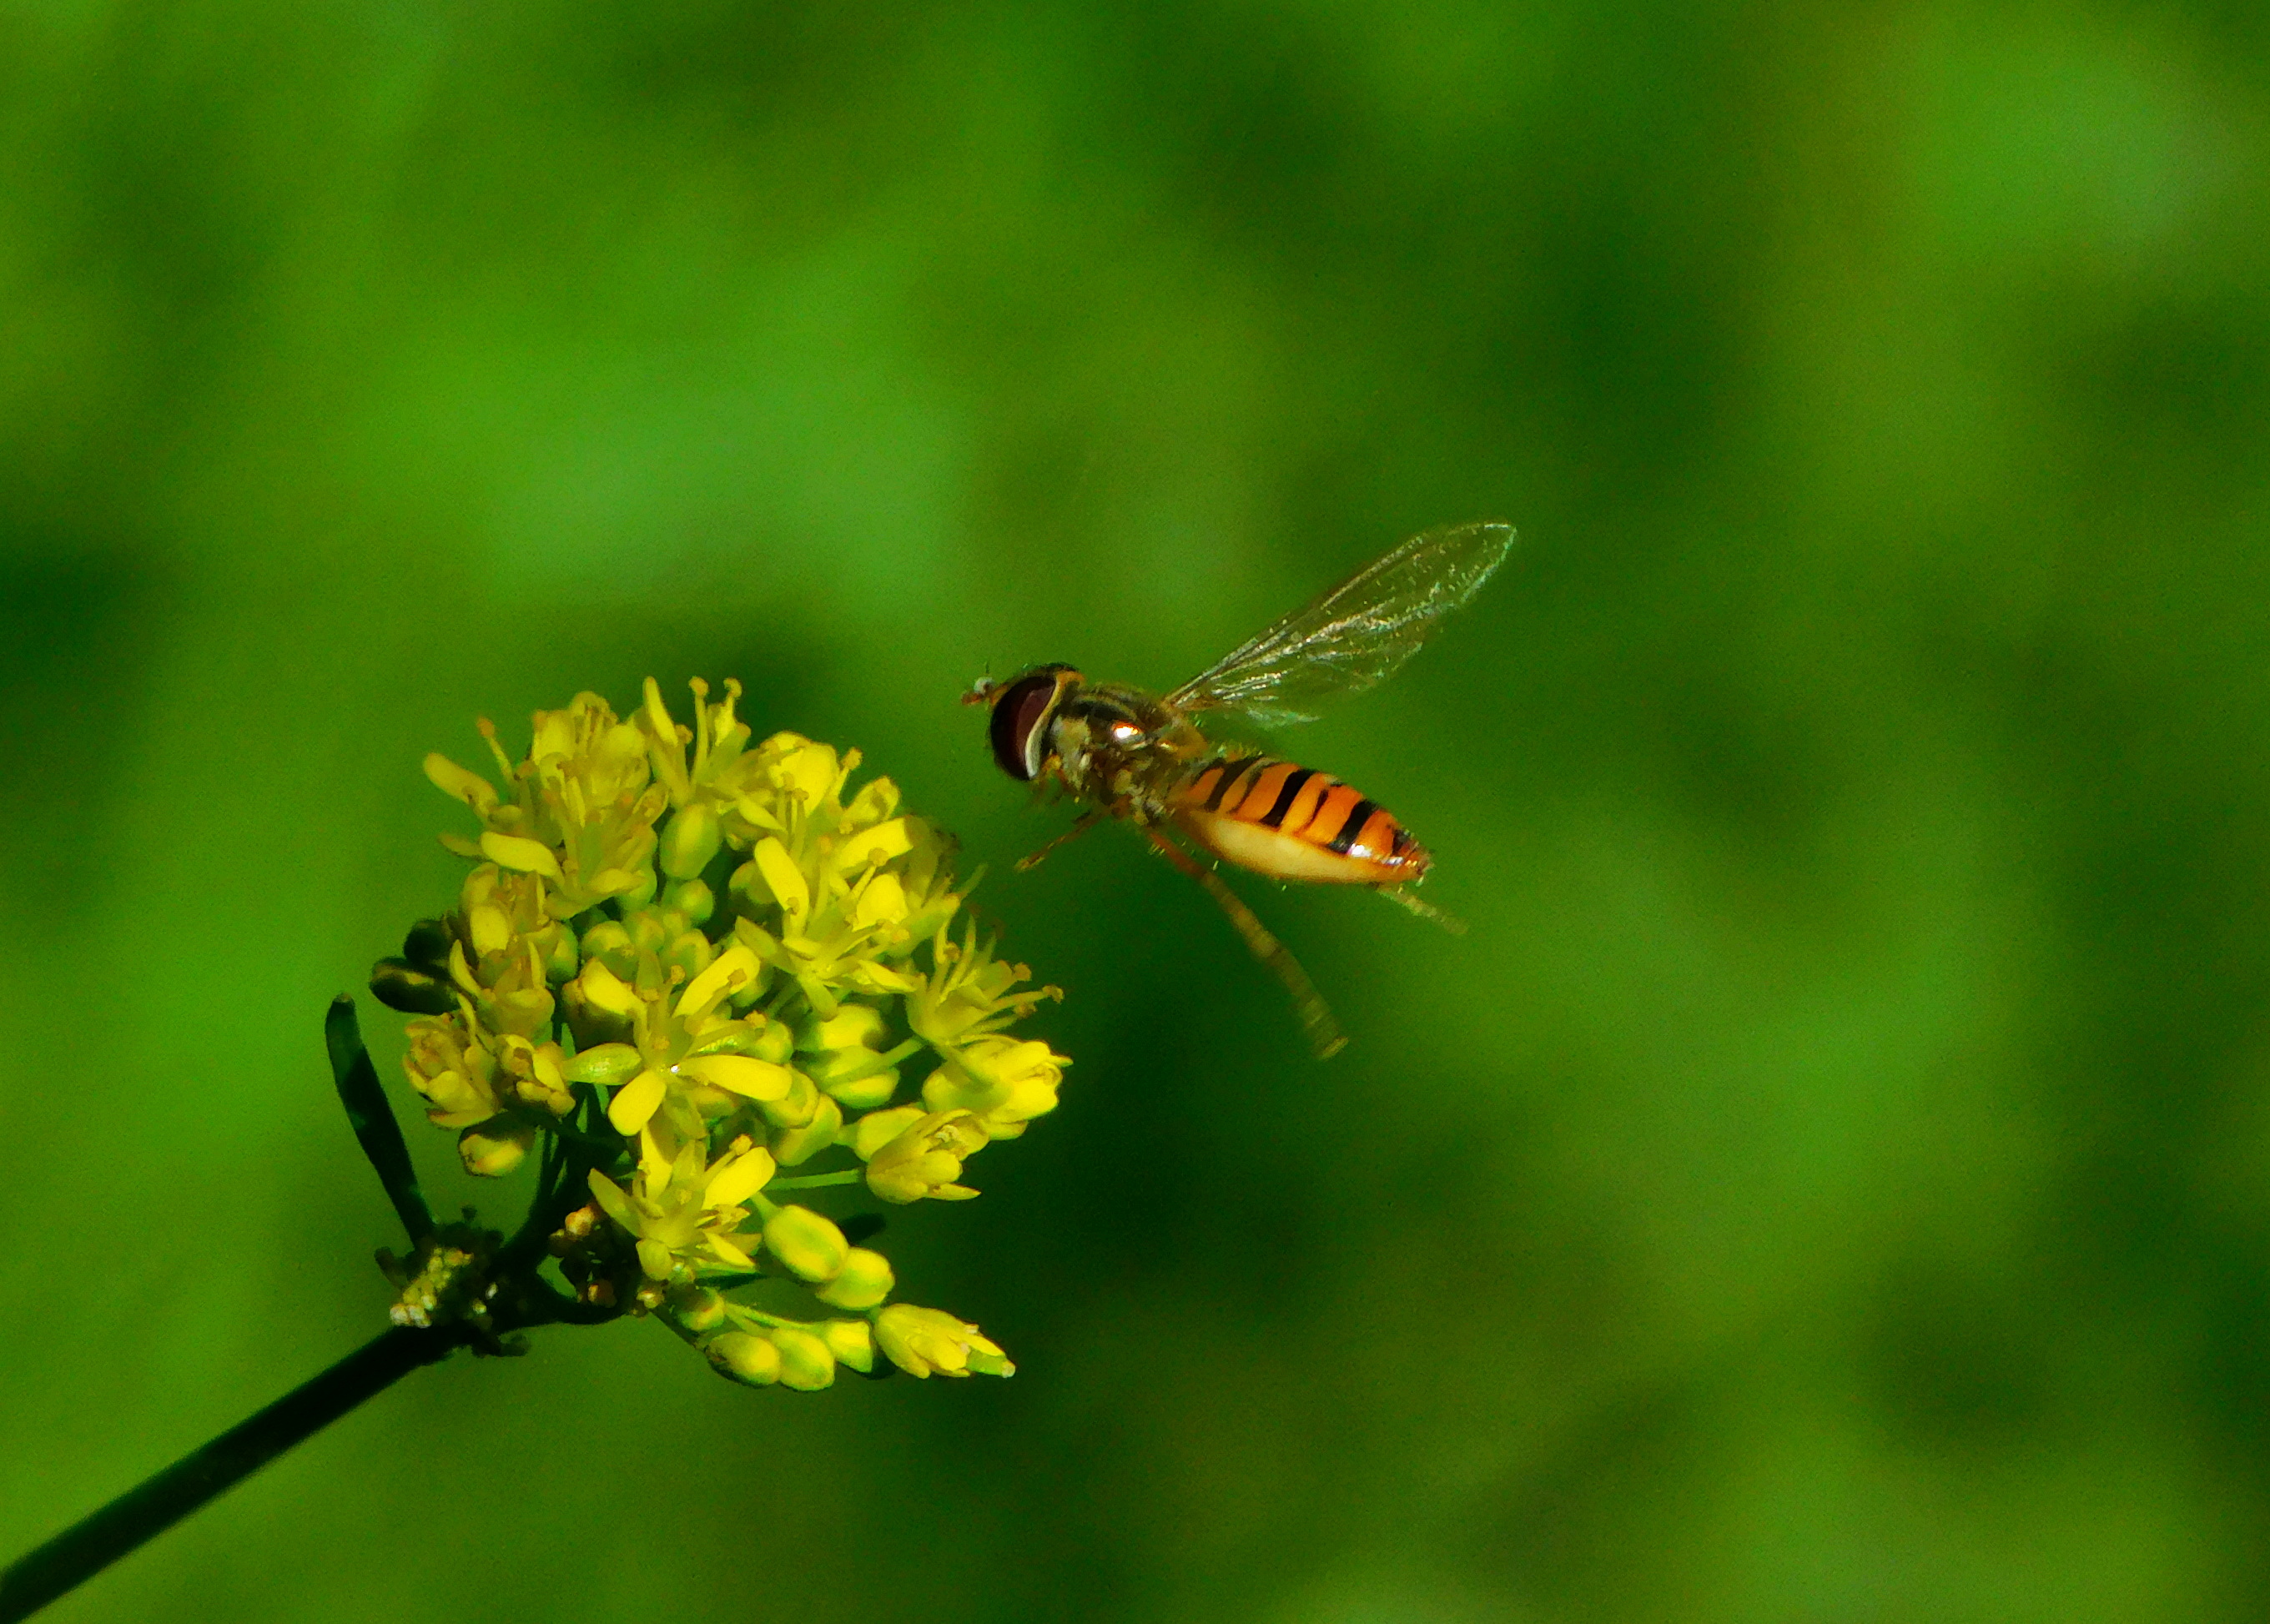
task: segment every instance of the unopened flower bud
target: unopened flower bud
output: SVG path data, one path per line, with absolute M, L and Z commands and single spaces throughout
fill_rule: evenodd
M 673 1316 L 678 1324 L 688 1331 L 698 1333 L 713 1330 L 724 1320 L 726 1301 L 716 1288 L 702 1287 L 684 1287 L 671 1292 L 670 1298 Z
M 627 980 L 636 973 L 636 948 L 627 928 L 618 920 L 602 917 L 583 932 L 581 944 L 583 960 L 599 960 L 619 978 Z
M 920 1105 L 910 1105 L 869 1113 L 852 1124 L 850 1142 L 855 1152 L 863 1161 L 868 1161 L 912 1125 L 924 1118 L 927 1113 Z
M 503 1119 L 495 1119 L 488 1125 L 465 1128 L 459 1136 L 458 1150 L 466 1171 L 478 1177 L 500 1177 L 511 1172 L 520 1165 L 534 1139 L 535 1129 L 528 1124 L 512 1125 Z
M 882 1310 L 872 1322 L 877 1346 L 894 1365 L 917 1377 L 925 1378 L 934 1373 L 958 1377 L 975 1373 L 1009 1376 L 1014 1369 L 999 1346 L 980 1334 L 977 1328 L 936 1309 L 897 1303 Z
M 767 1338 L 743 1331 L 731 1331 L 712 1338 L 702 1346 L 714 1368 L 729 1378 L 752 1386 L 768 1386 L 780 1379 L 783 1363 L 780 1350 Z
M 663 873 L 673 879 L 684 880 L 698 877 L 722 847 L 723 833 L 716 812 L 708 802 L 695 799 L 679 809 L 661 832 L 657 854 Z
M 405 935 L 401 957 L 411 965 L 436 973 L 445 973 L 450 948 L 456 939 L 448 924 L 441 919 L 424 919 L 414 923 Z
M 801 1205 L 783 1205 L 763 1224 L 764 1249 L 793 1275 L 808 1283 L 831 1280 L 844 1266 L 849 1248 L 840 1228 L 828 1219 Z
M 883 1303 L 895 1286 L 894 1273 L 887 1259 L 879 1253 L 865 1248 L 850 1248 L 835 1278 L 815 1292 L 820 1301 L 847 1310 L 863 1310 Z
M 800 1071 L 790 1072 L 790 1087 L 781 1099 L 760 1101 L 760 1109 L 769 1123 L 781 1128 L 799 1128 L 813 1120 L 821 1097 L 809 1077 Z
M 777 1165 L 783 1167 L 796 1166 L 837 1142 L 842 1125 L 842 1113 L 835 1100 L 821 1096 L 809 1121 L 800 1126 L 773 1129 L 767 1140 Z
M 711 887 L 698 879 L 687 879 L 674 882 L 663 895 L 665 907 L 684 916 L 690 924 L 706 924 L 715 914 L 716 898 Z
M 837 1082 L 823 1076 L 819 1080 L 821 1087 L 844 1108 L 855 1112 L 870 1111 L 886 1104 L 896 1092 L 901 1076 L 898 1068 L 893 1067 L 854 1076 L 849 1081 Z
M 872 1326 L 864 1320 L 830 1319 L 820 1326 L 820 1334 L 838 1362 L 864 1375 L 871 1372 L 874 1367 L 875 1346 Z
M 456 1009 L 456 997 L 449 983 L 402 959 L 381 959 L 373 968 L 368 984 L 373 995 L 388 1006 L 405 1013 L 432 1016 L 446 1015 Z
M 686 930 L 672 938 L 659 955 L 665 968 L 674 968 L 681 971 L 685 980 L 690 982 L 708 966 L 714 955 L 714 947 L 699 931 Z
M 835 1376 L 835 1357 L 825 1339 L 807 1331 L 781 1326 L 768 1332 L 779 1353 L 779 1380 L 783 1385 L 802 1391 L 820 1390 L 833 1384 Z

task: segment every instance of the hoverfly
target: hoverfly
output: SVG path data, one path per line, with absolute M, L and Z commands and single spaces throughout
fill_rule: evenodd
M 1334 776 L 1208 737 L 1191 718 L 1207 712 L 1233 713 L 1265 726 L 1309 722 L 1323 701 L 1371 687 L 1395 671 L 1490 575 L 1513 544 L 1510 526 L 1487 523 L 1438 528 L 1418 535 L 1242 645 L 1197 677 L 1161 696 L 1127 686 L 1092 682 L 1069 664 L 1034 665 L 999 683 L 981 679 L 963 701 L 990 706 L 990 746 L 1002 770 L 1020 782 L 1051 782 L 1088 808 L 1068 831 L 1017 865 L 1027 870 L 1057 847 L 1108 816 L 1135 824 L 1164 856 L 1208 890 L 1253 951 L 1286 984 L 1319 1058 L 1335 1054 L 1346 1040 L 1299 963 L 1213 871 L 1168 836 L 1168 829 L 1203 852 L 1272 879 L 1368 886 L 1422 915 L 1450 922 L 1405 891 L 1427 873 L 1432 857 L 1391 812 Z

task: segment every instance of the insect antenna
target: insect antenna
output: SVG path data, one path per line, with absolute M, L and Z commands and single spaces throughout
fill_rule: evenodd
M 1222 909 L 1256 957 L 1274 973 L 1290 995 L 1305 1033 L 1318 1059 L 1328 1059 L 1343 1049 L 1347 1040 L 1322 997 L 1294 955 L 1272 935 L 1212 869 L 1190 857 L 1155 828 L 1146 827 L 1144 833 L 1168 860 L 1202 886 Z
M 1374 887 L 1377 894 L 1418 916 L 1436 923 L 1454 936 L 1466 935 L 1468 927 L 1463 920 L 1420 900 L 1402 886 Z

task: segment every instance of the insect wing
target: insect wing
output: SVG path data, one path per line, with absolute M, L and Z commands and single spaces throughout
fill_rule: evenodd
M 1282 725 L 1314 720 L 1323 702 L 1373 686 L 1400 667 L 1436 630 L 1444 618 L 1470 599 L 1504 558 L 1515 537 L 1510 525 L 1488 523 L 1436 528 L 1414 537 L 1309 604 L 1277 622 L 1166 698 L 1168 703 L 1183 710 L 1235 709 L 1264 724 Z

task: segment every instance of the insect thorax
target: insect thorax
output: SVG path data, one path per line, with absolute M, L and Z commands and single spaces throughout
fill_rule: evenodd
M 1083 685 L 1065 699 L 1050 723 L 1052 747 L 1066 789 L 1078 798 L 1150 823 L 1164 817 L 1169 794 L 1195 762 L 1216 753 L 1212 744 L 1178 711 L 1144 692 L 1115 685 Z

